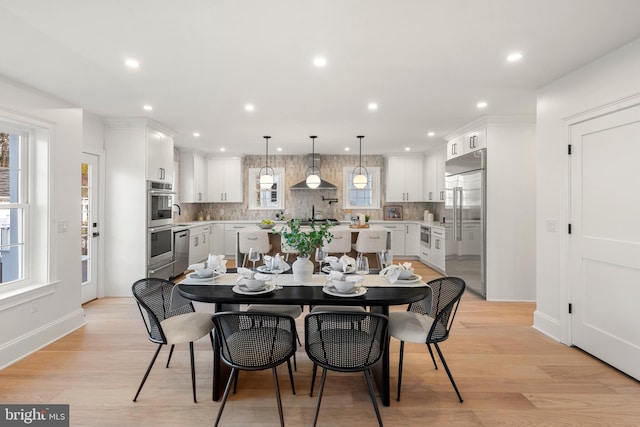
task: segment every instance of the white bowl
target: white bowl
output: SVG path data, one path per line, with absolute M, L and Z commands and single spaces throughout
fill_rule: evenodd
M 332 284 L 339 292 L 346 293 L 352 292 L 356 286 L 356 282 L 349 281 L 331 280 Z
M 404 280 L 408 279 L 413 276 L 414 272 L 413 268 L 406 270 L 401 270 L 400 272 L 399 279 Z
M 195 274 L 201 278 L 207 278 L 212 276 L 215 270 L 214 268 L 211 267 L 207 268 L 194 268 Z
M 253 279 L 248 279 L 244 278 L 243 282 L 248 289 L 252 291 L 258 291 L 264 289 L 266 281 L 267 280 Z

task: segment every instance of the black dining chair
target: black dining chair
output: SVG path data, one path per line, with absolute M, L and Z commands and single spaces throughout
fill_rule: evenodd
M 149 341 L 159 344 L 133 400 L 136 401 L 144 385 L 162 347 L 167 344 L 171 345 L 170 353 L 166 365 L 168 369 L 175 344 L 189 343 L 193 397 L 196 403 L 196 384 L 194 362 L 194 351 L 193 342 L 209 334 L 212 348 L 214 343 L 212 334 L 213 324 L 210 313 L 196 313 L 192 302 L 175 308 L 171 307 L 172 292 L 175 284 L 167 280 L 154 278 L 147 278 L 136 281 L 132 286 L 132 291 L 147 330 Z
M 309 357 L 314 364 L 323 368 L 316 405 L 313 426 L 317 424 L 318 416 L 327 373 L 327 370 L 342 372 L 363 372 L 367 383 L 371 400 L 373 404 L 379 425 L 383 424 L 373 389 L 370 370 L 382 357 L 387 339 L 388 317 L 380 314 L 354 311 L 326 312 L 318 311 L 305 316 L 305 349 Z
M 280 424 L 284 427 L 284 419 L 279 387 L 276 367 L 281 364 L 287 362 L 292 387 L 295 393 L 291 368 L 289 361 L 296 349 L 296 330 L 294 318 L 290 316 L 270 313 L 248 312 L 221 312 L 213 315 L 213 320 L 216 330 L 216 338 L 219 344 L 220 356 L 224 363 L 232 368 L 214 426 L 218 425 L 227 400 L 232 382 L 237 378 L 236 373 L 240 370 L 253 371 L 271 369 L 273 376 L 280 420 Z
M 454 277 L 443 277 L 426 283 L 432 289 L 431 301 L 420 301 L 412 303 L 405 312 L 390 312 L 389 334 L 400 341 L 400 346 L 397 401 L 400 400 L 403 364 L 404 345 L 405 341 L 409 342 L 426 344 L 436 369 L 437 365 L 431 347 L 431 343 L 435 348 L 461 404 L 463 400 L 440 348 L 439 343 L 448 339 L 455 315 L 465 288 L 465 283 L 462 279 Z

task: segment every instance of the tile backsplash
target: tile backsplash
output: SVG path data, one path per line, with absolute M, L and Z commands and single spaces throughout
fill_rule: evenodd
M 310 216 L 314 205 L 316 213 L 322 212 L 325 218 L 344 219 L 342 182 L 344 167 L 355 167 L 358 163 L 358 155 L 321 155 L 320 160 L 321 177 L 325 180 L 337 186 L 338 190 L 310 190 L 296 191 L 286 190 L 285 209 L 285 218 L 302 218 Z M 181 215 L 176 215 L 176 223 L 189 222 L 201 219 L 222 220 L 259 220 L 267 218 L 275 219 L 276 210 L 249 210 L 247 197 L 248 191 L 248 181 L 247 176 L 249 168 L 260 168 L 264 162 L 264 156 L 244 156 L 243 161 L 243 203 L 181 203 Z M 270 157 L 269 166 L 285 169 L 286 186 L 289 187 L 305 179 L 308 162 L 307 156 L 275 155 Z M 392 204 L 403 207 L 403 219 L 412 220 L 421 220 L 425 209 L 433 212 L 436 219 L 441 218 L 444 212 L 444 204 L 423 202 L 401 203 Z M 381 205 L 384 205 L 386 185 L 385 179 L 386 173 L 384 157 L 379 155 L 362 155 L 363 165 L 370 167 L 380 167 L 381 195 Z M 372 220 L 383 220 L 383 208 L 378 209 L 365 209 L 357 211 L 370 215 Z M 330 203 L 321 199 L 326 198 L 338 198 L 338 203 Z

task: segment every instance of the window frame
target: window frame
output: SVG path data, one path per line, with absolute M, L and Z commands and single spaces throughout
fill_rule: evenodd
M 366 167 L 370 176 L 371 197 L 372 203 L 368 206 L 351 205 L 350 194 L 351 190 L 356 190 L 352 183 L 351 175 L 353 172 L 353 167 L 343 167 L 343 209 L 361 210 L 368 209 L 381 209 L 380 167 L 376 166 Z
M 276 191 L 278 196 L 278 202 L 277 206 L 271 206 L 265 207 L 257 205 L 257 201 L 256 192 L 269 191 L 267 190 L 254 190 L 253 183 L 259 179 L 258 175 L 261 168 L 249 168 L 248 173 L 248 210 L 284 210 L 286 205 L 286 193 L 285 168 L 273 168 L 274 174 L 277 177 L 278 187 Z

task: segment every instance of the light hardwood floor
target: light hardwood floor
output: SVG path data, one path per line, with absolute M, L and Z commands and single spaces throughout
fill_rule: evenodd
M 434 370 L 425 345 L 406 344 L 402 401 L 395 402 L 399 342 L 391 340 L 392 386 L 394 396 L 390 407 L 380 407 L 385 426 L 459 425 L 469 426 L 640 426 L 640 384 L 579 350 L 558 343 L 531 328 L 534 303 L 484 302 L 468 292 L 463 298 L 450 339 L 441 345 L 465 402 L 459 403 L 443 369 Z M 105 298 L 84 305 L 88 325 L 0 372 L 0 403 L 70 403 L 71 426 L 208 426 L 213 424 L 220 403 L 211 401 L 211 348 L 207 338 L 196 343 L 196 363 L 199 402 L 194 404 L 191 398 L 188 347 L 176 348 L 170 369 L 164 368 L 168 351 L 163 350 L 137 402 L 131 401 L 156 346 L 148 341 L 136 304 L 129 298 Z M 318 426 L 373 426 L 376 422 L 363 375 L 330 373 L 328 376 Z M 237 394 L 229 399 L 220 424 L 229 426 L 279 426 L 271 373 L 265 372 L 241 373 Z M 292 395 L 284 365 L 279 373 L 286 425 L 311 426 L 315 399 L 308 396 L 311 367 L 302 347 L 297 351 L 298 371 L 294 373 L 298 395 Z M 415 262 L 418 273 L 427 280 L 438 277 L 437 273 Z M 199 304 L 197 310 L 211 310 L 207 304 Z

